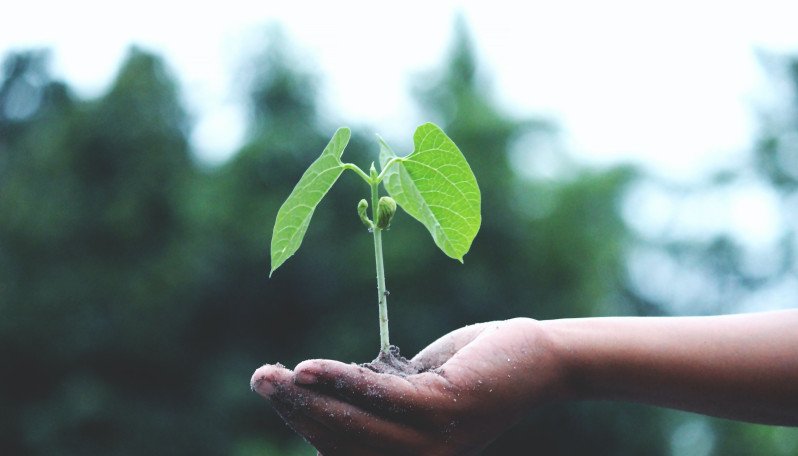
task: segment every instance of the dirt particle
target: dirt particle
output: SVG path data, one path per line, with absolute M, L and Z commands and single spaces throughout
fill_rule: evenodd
M 426 371 L 423 367 L 417 363 L 408 360 L 404 357 L 400 355 L 400 351 L 397 346 L 391 345 L 388 354 L 380 352 L 378 356 L 370 363 L 361 364 L 360 366 L 378 373 L 382 373 L 396 375 L 402 377 L 406 377 L 410 375 L 414 375 Z

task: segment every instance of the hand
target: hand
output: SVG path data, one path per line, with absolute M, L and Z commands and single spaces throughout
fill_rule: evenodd
M 252 376 L 252 389 L 268 398 L 287 423 L 326 456 L 349 455 L 469 455 L 477 453 L 535 406 L 559 397 L 563 374 L 551 349 L 551 344 L 538 321 L 520 318 L 506 321 L 486 323 L 461 328 L 440 338 L 413 358 L 426 371 L 405 377 L 377 373 L 359 366 L 328 360 L 311 360 L 302 362 L 292 371 L 278 365 L 263 366 Z
M 524 318 L 460 328 L 433 343 L 412 360 L 427 371 L 406 377 L 378 374 L 362 367 L 324 360 L 304 361 L 292 371 L 280 366 L 265 366 L 254 372 L 252 388 L 270 399 L 275 408 L 290 425 L 325 455 L 474 455 L 532 408 L 544 402 L 566 399 L 623 400 L 667 407 L 757 423 L 798 426 L 798 331 L 798 309 L 777 312 L 703 317 L 584 318 L 539 322 Z

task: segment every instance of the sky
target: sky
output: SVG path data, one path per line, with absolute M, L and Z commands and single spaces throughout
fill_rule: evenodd
M 439 66 L 452 42 L 454 15 L 461 13 L 472 33 L 482 74 L 488 79 L 500 105 L 517 117 L 545 116 L 559 123 L 567 149 L 585 163 L 603 165 L 630 161 L 665 177 L 690 178 L 745 155 L 756 131 L 756 111 L 776 101 L 757 57 L 757 51 L 777 54 L 798 52 L 798 34 L 793 23 L 798 9 L 794 1 L 763 0 L 755 2 L 688 1 L 648 2 L 622 0 L 588 1 L 409 1 L 391 3 L 346 1 L 329 2 L 228 0 L 220 3 L 142 0 L 124 3 L 77 0 L 66 2 L 30 0 L 6 6 L 0 18 L 0 55 L 14 49 L 50 48 L 54 72 L 84 97 L 100 96 L 115 75 L 130 45 L 135 44 L 162 54 L 177 76 L 195 123 L 192 138 L 198 154 L 209 162 L 221 162 L 242 144 L 245 118 L 237 71 L 256 45 L 263 45 L 263 29 L 278 22 L 295 48 L 302 52 L 301 62 L 321 75 L 323 108 L 335 121 L 368 126 L 387 138 L 410 136 L 415 126 L 427 120 L 409 98 L 409 87 L 416 76 Z
M 335 2 L 226 0 L 222 3 L 152 0 L 131 2 L 26 0 L 5 5 L 0 13 L 0 56 L 13 49 L 50 48 L 54 73 L 82 97 L 100 97 L 109 86 L 132 44 L 162 54 L 178 79 L 194 125 L 191 140 L 197 156 L 208 163 L 222 163 L 245 141 L 246 114 L 240 76 L 246 58 L 263 47 L 266 28 L 279 23 L 297 55 L 297 61 L 321 76 L 322 118 L 330 119 L 330 135 L 339 126 L 366 127 L 383 136 L 399 153 L 410 152 L 412 131 L 427 120 L 409 96 L 413 79 L 440 67 L 452 43 L 455 15 L 461 14 L 474 39 L 481 76 L 487 79 L 500 107 L 518 118 L 544 117 L 558 123 L 566 150 L 578 161 L 595 167 L 629 163 L 643 167 L 650 175 L 688 186 L 720 167 L 745 163 L 758 128 L 758 113 L 784 103 L 761 63 L 761 55 L 798 55 L 798 3 L 793 0 L 722 1 L 700 0 L 641 1 L 637 0 L 480 1 L 454 0 L 386 2 L 340 0 Z M 798 201 L 781 201 L 754 179 L 733 187 L 685 198 L 648 182 L 630 190 L 621 210 L 630 227 L 644 239 L 669 237 L 702 241 L 714 233 L 729 233 L 746 247 L 746 264 L 763 271 L 778 263 L 788 214 L 794 214 Z M 629 275 L 657 299 L 687 303 L 684 313 L 706 289 L 699 275 L 655 251 L 642 251 L 630 256 Z M 749 309 L 792 306 L 798 291 L 798 280 L 778 282 L 750 298 Z M 523 169 L 525 173 L 545 172 L 545 159 L 538 169 Z M 682 283 L 682 297 L 671 284 Z

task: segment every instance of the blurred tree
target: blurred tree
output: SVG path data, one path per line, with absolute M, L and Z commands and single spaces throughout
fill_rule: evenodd
M 782 193 L 790 194 L 798 189 L 798 58 L 784 58 L 760 53 L 760 59 L 773 80 L 773 86 L 782 88 L 783 93 L 778 97 L 781 101 L 762 113 L 762 130 L 756 145 L 754 158 L 758 172 Z
M 175 442 L 173 435 L 202 435 L 186 410 L 176 406 L 189 399 L 182 385 L 184 348 L 175 343 L 184 325 L 181 318 L 189 291 L 179 288 L 191 271 L 181 240 L 186 229 L 177 199 L 191 164 L 186 137 L 187 121 L 179 102 L 176 86 L 160 58 L 133 48 L 107 95 L 93 102 L 72 102 L 61 84 L 51 81 L 41 57 L 29 54 L 13 55 L 6 60 L 7 74 L 2 86 L 0 129 L 16 132 L 3 145 L 3 163 L 0 167 L 0 291 L 3 313 L 0 349 L 10 371 L 21 375 L 3 375 L 4 426 L 3 454 L 83 454 L 87 452 L 134 454 L 146 453 L 152 441 Z
M 52 80 L 48 70 L 49 54 L 45 51 L 29 51 L 9 54 L 3 61 L 3 78 L 0 87 L 0 151 L 11 146 L 26 130 L 41 123 L 48 115 L 53 115 L 57 110 L 70 105 L 71 101 L 65 85 L 60 82 Z
M 272 447 L 276 454 L 289 454 L 286 446 L 297 446 L 297 439 L 276 415 L 264 412 L 265 404 L 256 400 L 246 387 L 246 381 L 259 364 L 281 360 L 287 363 L 298 362 L 321 341 L 314 340 L 312 329 L 318 322 L 310 315 L 327 301 L 323 269 L 328 266 L 309 254 L 298 258 L 301 267 L 286 270 L 277 280 L 268 280 L 270 228 L 279 207 L 306 166 L 320 154 L 329 138 L 321 130 L 317 118 L 315 76 L 293 58 L 294 50 L 279 29 L 272 29 L 267 36 L 268 45 L 263 52 L 252 56 L 243 76 L 248 94 L 251 127 L 248 141 L 228 163 L 200 176 L 192 183 L 188 205 L 194 225 L 199 228 L 202 270 L 195 283 L 200 295 L 192 322 L 194 346 L 205 353 L 201 376 L 213 379 L 213 385 L 225 392 L 216 405 L 235 411 L 229 430 L 243 434 L 246 448 L 267 450 Z
M 798 220 L 793 216 L 798 198 L 798 59 L 760 53 L 761 62 L 771 78 L 777 101 L 760 112 L 760 131 L 749 153 L 740 160 L 730 161 L 704 178 L 694 183 L 679 185 L 651 175 L 641 175 L 626 196 L 626 219 L 636 230 L 638 238 L 628 256 L 630 277 L 624 284 L 628 298 L 655 313 L 693 315 L 752 311 L 794 307 L 798 294 Z M 741 423 L 673 412 L 662 427 L 670 435 L 669 444 L 674 454 L 738 455 L 753 454 L 791 455 L 798 449 L 798 430 Z M 642 220 L 646 215 L 656 221 Z

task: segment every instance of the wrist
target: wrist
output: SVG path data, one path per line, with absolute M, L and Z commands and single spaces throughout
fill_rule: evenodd
M 579 327 L 579 320 L 563 319 L 561 320 L 549 320 L 540 322 L 547 340 L 552 359 L 558 373 L 558 382 L 552 396 L 561 401 L 595 399 L 596 394 L 590 380 L 589 366 L 585 366 L 583 348 L 584 338 Z
M 524 326 L 523 334 L 526 338 L 522 352 L 525 354 L 527 370 L 526 375 L 529 380 L 528 384 L 527 393 L 529 408 L 534 408 L 545 403 L 555 403 L 573 399 L 576 395 L 572 380 L 572 364 L 569 360 L 568 345 L 564 337 L 565 334 L 549 321 L 539 321 L 527 318 L 521 318 L 512 320 Z

